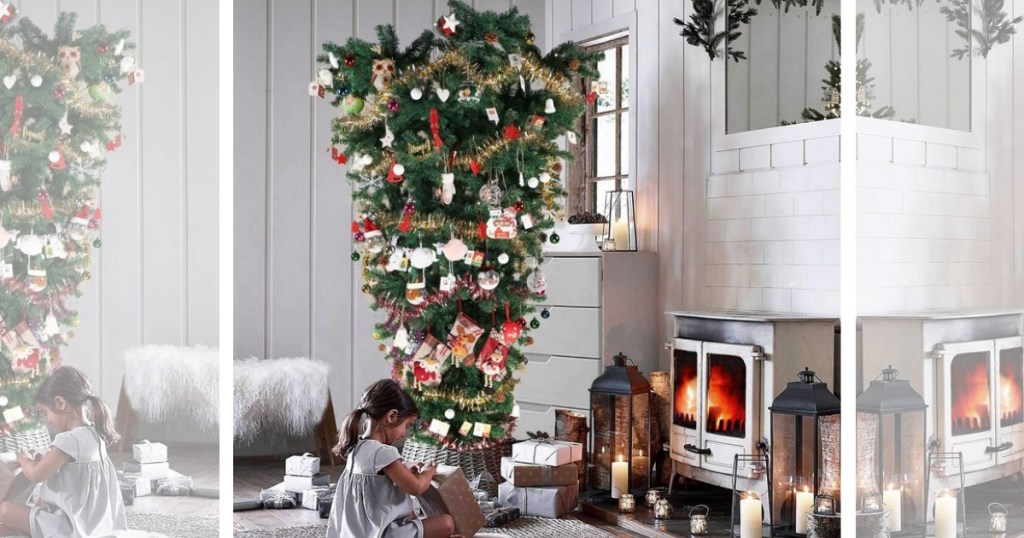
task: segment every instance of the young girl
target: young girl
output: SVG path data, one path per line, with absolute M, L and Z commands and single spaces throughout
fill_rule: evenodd
M 347 462 L 338 483 L 327 532 L 328 538 L 380 538 L 384 537 L 447 538 L 453 533 L 454 523 L 450 515 L 430 517 L 421 520 L 416 517 L 410 495 L 421 495 L 429 486 L 436 471 L 434 466 L 407 468 L 393 444 L 404 436 L 408 425 L 414 421 L 418 413 L 415 404 L 395 380 L 386 379 L 373 383 L 363 394 L 359 407 L 349 414 L 343 422 L 339 442 L 333 450 Z
M 19 454 L 18 459 L 25 477 L 33 482 L 43 482 L 38 503 L 34 506 L 5 502 L 0 505 L 0 536 L 13 532 L 29 534 L 34 538 L 61 536 L 79 538 L 112 536 L 119 531 L 127 530 L 125 511 L 113 464 L 107 456 L 106 445 L 118 440 L 107 405 L 92 390 L 90 382 L 78 369 L 62 365 L 41 385 L 35 400 L 40 409 L 45 411 L 48 423 L 61 431 L 53 439 L 50 450 L 44 455 Z

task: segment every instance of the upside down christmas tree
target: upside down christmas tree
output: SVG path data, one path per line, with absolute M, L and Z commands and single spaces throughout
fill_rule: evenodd
M 126 31 L 109 32 L 101 25 L 77 31 L 75 14 L 60 13 L 51 39 L 28 19 L 16 20 L 15 5 L 0 2 L 0 129 L 0 260 L 0 428 L 0 440 L 25 432 L 39 430 L 46 418 L 36 414 L 33 402 L 38 385 L 61 360 L 60 350 L 74 335 L 71 329 L 79 325 L 78 314 L 69 307 L 67 299 L 81 295 L 80 284 L 89 278 L 90 249 L 101 247 L 96 234 L 102 214 L 95 200 L 106 155 L 121 145 L 120 109 L 109 97 L 122 90 L 119 85 L 140 83 L 143 75 L 130 52 L 135 48 Z
M 387 313 L 373 334 L 386 358 L 393 361 L 393 374 L 416 401 L 421 412 L 413 440 L 453 450 L 484 449 L 509 439 L 516 421 L 513 372 L 526 365 L 521 346 L 531 344 L 530 330 L 540 327 L 533 304 L 543 300 L 546 283 L 539 265 L 545 241 L 558 242 L 557 234 L 547 235 L 564 196 L 561 159 L 570 157 L 557 143 L 558 138 L 574 131 L 585 106 L 597 96 L 577 91 L 579 78 L 594 76 L 598 56 L 567 42 L 545 55 L 535 46 L 528 19 L 514 8 L 504 13 L 479 12 L 453 0 L 450 14 L 437 20 L 436 33 L 427 30 L 402 51 L 392 26 L 378 26 L 376 45 L 352 37 L 343 45 L 325 42 L 310 93 L 329 100 L 343 112 L 334 120 L 331 158 L 346 166 L 359 212 L 351 230 L 357 249 L 351 256 L 362 264 L 365 292 L 373 297 L 372 308 Z

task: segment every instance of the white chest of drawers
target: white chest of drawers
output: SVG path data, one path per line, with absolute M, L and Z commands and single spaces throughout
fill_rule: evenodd
M 612 253 L 547 253 L 542 267 L 547 280 L 546 301 L 539 303 L 536 316 L 542 327 L 531 332 L 535 343 L 523 349 L 529 362 L 516 376 L 521 380 L 514 393 L 522 413 L 514 436 L 525 439 L 527 431 L 544 431 L 554 435 L 555 409 L 566 409 L 589 415 L 589 387 L 619 350 L 629 356 L 645 374 L 657 368 L 659 350 L 657 333 L 660 326 L 658 291 L 657 254 L 652 252 Z M 547 319 L 540 315 L 545 308 L 550 314 Z

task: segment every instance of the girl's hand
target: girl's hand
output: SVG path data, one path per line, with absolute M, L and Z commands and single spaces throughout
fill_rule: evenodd
M 70 460 L 70 456 L 66 453 L 59 449 L 54 449 L 41 456 L 37 455 L 33 456 L 26 453 L 18 454 L 18 461 L 22 468 L 23 475 L 32 482 L 37 483 L 46 481 L 56 473 L 64 463 Z

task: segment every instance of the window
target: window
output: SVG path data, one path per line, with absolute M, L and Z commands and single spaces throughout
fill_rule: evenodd
M 575 158 L 570 175 L 570 207 L 576 212 L 606 213 L 605 203 L 606 193 L 613 190 L 630 188 L 629 173 L 629 46 L 627 37 L 616 37 L 585 48 L 591 51 L 603 51 L 606 57 L 598 64 L 599 80 L 580 80 L 583 92 L 597 91 L 596 103 L 588 105 L 579 129 L 581 133 L 580 143 L 572 148 Z

